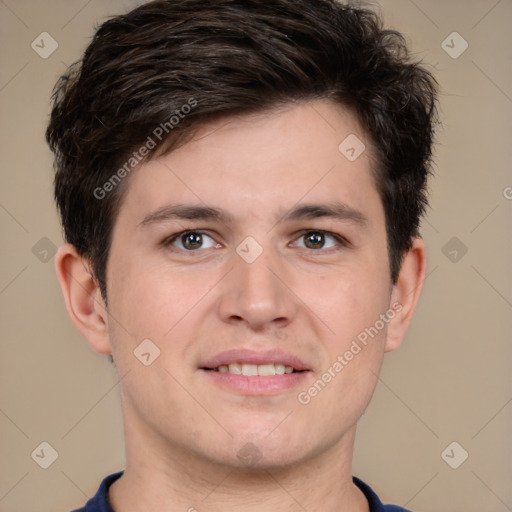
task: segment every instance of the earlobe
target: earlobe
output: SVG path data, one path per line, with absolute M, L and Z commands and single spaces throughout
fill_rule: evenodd
M 68 314 L 76 327 L 86 339 L 91 347 L 97 352 L 103 354 L 112 354 L 108 331 L 108 316 L 98 283 L 93 274 L 89 260 L 78 254 L 75 247 L 70 244 L 64 244 L 59 248 L 55 257 L 55 268 L 65 301 Z
M 422 238 L 418 237 L 413 240 L 411 249 L 403 256 L 400 272 L 397 282 L 393 286 L 391 297 L 391 306 L 398 312 L 394 319 L 388 324 L 387 336 L 386 340 L 385 351 L 389 352 L 399 347 L 404 337 L 409 326 L 422 289 L 426 271 L 426 255 L 425 244 Z

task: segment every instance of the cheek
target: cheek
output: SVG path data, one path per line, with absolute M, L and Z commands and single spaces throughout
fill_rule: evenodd
M 379 315 L 387 310 L 389 302 L 389 283 L 386 273 L 382 273 L 380 262 L 374 266 L 368 265 L 353 266 L 332 274 L 319 276 L 303 281 L 302 285 L 298 284 L 297 295 L 306 298 L 305 303 L 322 322 L 325 326 L 327 335 L 331 348 L 339 350 L 353 339 L 366 328 L 371 326 L 379 319 Z
M 160 349 L 161 357 L 155 361 L 161 364 L 170 357 L 172 361 L 185 361 L 195 338 L 190 334 L 199 328 L 201 323 L 197 319 L 209 319 L 210 310 L 209 293 L 212 287 L 219 279 L 218 274 L 178 271 L 167 263 L 153 263 L 148 259 L 134 257 L 112 271 L 110 277 L 112 301 L 108 302 L 112 320 L 110 324 L 111 339 L 117 366 L 126 370 L 139 364 L 134 355 L 134 351 L 144 339 L 149 339 Z
M 139 266 L 135 265 L 123 267 L 123 272 L 112 279 L 113 287 L 112 315 L 117 315 L 117 319 L 124 324 L 129 332 L 134 336 L 162 338 L 187 312 L 204 294 L 203 286 L 194 279 L 189 279 L 185 276 L 175 274 L 158 267 Z
M 187 403 L 187 399 L 182 397 L 183 391 L 173 378 L 164 370 L 172 367 L 171 374 L 181 382 L 183 378 L 181 365 L 171 366 L 168 361 L 184 361 L 189 340 L 183 334 L 183 329 L 191 329 L 192 315 L 187 316 L 205 293 L 204 289 L 183 276 L 171 275 L 160 268 L 140 265 L 135 262 L 127 262 L 120 272 L 112 271 L 111 278 L 112 301 L 108 304 L 112 320 L 109 324 L 109 335 L 112 343 L 115 362 L 120 376 L 126 375 L 123 384 L 125 399 L 137 408 L 141 414 L 154 415 L 155 410 L 167 411 L 169 407 L 169 400 L 177 407 L 181 401 Z M 191 413 L 185 410 L 180 412 L 185 417 Z M 162 393 L 163 388 L 169 393 Z
M 135 257 L 131 258 L 125 257 L 114 250 L 112 250 L 107 279 L 108 287 L 109 332 L 113 348 L 116 365 L 120 370 L 129 368 L 137 362 L 134 356 L 134 350 L 146 339 L 151 339 L 158 348 L 161 344 L 160 340 L 172 321 L 172 306 L 169 302 L 169 297 L 173 295 L 174 290 L 170 289 L 150 271 L 142 265 L 138 264 L 139 259 Z
M 311 303 L 315 305 L 315 312 L 330 329 L 322 340 L 326 352 L 323 367 L 315 378 L 329 383 L 324 387 L 321 383 L 305 390 L 306 398 L 314 396 L 315 406 L 320 411 L 332 410 L 335 415 L 340 417 L 340 421 L 348 421 L 359 416 L 366 407 L 373 393 L 384 354 L 384 350 L 387 324 L 380 320 L 381 314 L 385 314 L 389 306 L 389 289 L 386 277 L 372 272 L 349 272 L 328 282 L 322 280 L 322 286 L 317 287 L 315 296 Z M 342 401 L 344 407 L 338 407 Z

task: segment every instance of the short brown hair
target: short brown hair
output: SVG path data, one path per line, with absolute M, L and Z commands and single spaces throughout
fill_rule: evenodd
M 126 14 L 110 19 L 100 26 L 81 60 L 73 65 L 58 81 L 53 96 L 54 104 L 46 134 L 47 140 L 55 155 L 55 197 L 60 212 L 66 240 L 74 245 L 79 253 L 89 258 L 103 296 L 106 301 L 106 269 L 113 225 L 128 179 L 123 179 L 119 186 L 111 181 L 115 172 L 122 167 L 158 127 L 168 127 L 161 142 L 144 156 L 146 160 L 170 151 L 185 141 L 204 122 L 218 117 L 255 112 L 298 100 L 329 98 L 351 110 L 365 131 L 377 156 L 376 183 L 385 211 L 391 280 L 396 282 L 403 253 L 409 249 L 427 205 L 427 178 L 429 173 L 436 107 L 436 83 L 431 73 L 418 63 L 410 61 L 403 37 L 395 31 L 383 29 L 379 17 L 370 10 L 342 4 L 334 0 L 160 0 L 147 3 Z M 96 191 L 108 183 L 108 193 L 100 199 Z M 183 105 L 190 105 L 191 97 L 196 105 L 183 116 Z M 179 123 L 171 123 L 171 116 L 179 117 Z

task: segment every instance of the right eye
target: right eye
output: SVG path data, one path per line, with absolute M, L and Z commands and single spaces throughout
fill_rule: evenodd
M 190 231 L 192 230 L 178 233 L 167 238 L 164 242 L 164 246 L 172 246 L 181 250 L 190 251 L 188 252 L 196 251 L 200 249 L 208 249 L 219 245 L 210 236 L 203 232 L 199 231 Z

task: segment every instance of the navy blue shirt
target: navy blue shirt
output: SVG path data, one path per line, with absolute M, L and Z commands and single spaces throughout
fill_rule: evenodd
M 114 512 L 108 501 L 108 490 L 111 484 L 123 474 L 123 470 L 119 472 L 109 475 L 103 480 L 95 496 L 89 500 L 83 508 L 77 509 L 71 512 Z M 370 512 L 411 512 L 406 509 L 395 505 L 383 505 L 379 498 L 369 486 L 354 476 L 353 481 L 364 494 L 368 501 Z

